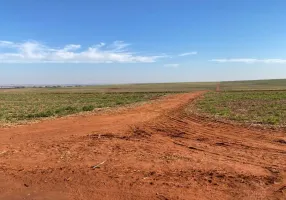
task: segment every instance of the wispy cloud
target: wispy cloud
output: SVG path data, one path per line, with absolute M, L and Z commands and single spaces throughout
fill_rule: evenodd
M 130 45 L 122 41 L 116 41 L 108 45 L 104 43 L 100 43 L 96 45 L 91 46 L 85 49 L 84 50 L 80 44 L 69 44 L 63 47 L 57 48 L 50 47 L 46 45 L 36 41 L 30 41 L 19 43 L 14 42 L 10 41 L 0 41 L 0 62 L 5 63 L 151 63 L 156 61 L 156 60 L 166 56 L 159 55 L 149 56 L 139 55 L 128 49 Z
M 193 55 L 197 55 L 197 52 L 195 51 L 191 52 L 187 52 L 177 55 L 180 56 L 186 56 Z
M 165 64 L 164 67 L 172 68 L 176 68 L 179 67 L 179 64 Z
M 250 64 L 257 63 L 274 64 L 286 64 L 286 59 L 261 59 L 245 58 L 238 58 L 234 59 L 215 59 L 209 60 L 213 62 L 224 63 L 245 63 Z

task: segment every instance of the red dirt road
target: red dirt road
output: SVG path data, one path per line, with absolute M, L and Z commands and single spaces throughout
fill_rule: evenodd
M 200 118 L 186 113 L 185 109 L 201 92 L 185 94 L 172 95 L 150 103 L 112 113 L 105 113 L 97 115 L 71 117 L 11 128 L 0 129 L 0 199 L 7 200 L 51 200 L 132 199 L 171 199 L 286 199 L 286 136 L 285 132 L 249 129 L 228 124 L 207 121 Z

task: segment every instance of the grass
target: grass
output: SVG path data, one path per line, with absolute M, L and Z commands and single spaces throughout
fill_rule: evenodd
M 51 93 L 47 92 L 43 93 L 35 92 L 12 92 L 6 93 L 2 92 L 4 93 L 0 93 L 0 124 L 15 123 L 49 117 L 59 116 L 63 116 L 87 111 L 92 111 L 97 108 L 113 107 L 123 105 L 144 101 L 159 97 L 164 95 L 167 93 L 94 93 Z
M 284 127 L 286 126 L 286 91 L 257 91 L 253 92 L 247 91 L 241 92 L 219 92 L 221 93 L 211 92 L 207 93 L 202 99 L 197 101 L 196 106 L 199 112 L 221 119 L 233 120 L 241 123 L 254 124 L 258 124 L 275 126 Z

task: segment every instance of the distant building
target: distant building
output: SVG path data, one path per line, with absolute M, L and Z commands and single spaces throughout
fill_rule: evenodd
M 0 89 L 13 89 L 22 88 L 26 88 L 23 86 L 0 86 Z

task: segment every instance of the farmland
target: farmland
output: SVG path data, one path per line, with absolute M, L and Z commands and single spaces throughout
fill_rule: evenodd
M 197 105 L 198 113 L 202 113 L 206 114 L 211 117 L 218 119 L 223 119 L 236 121 L 242 123 L 256 125 L 270 125 L 278 127 L 286 127 L 286 91 L 265 91 L 247 92 L 227 92 L 215 93 L 217 92 L 207 93 L 201 100 L 197 101 Z
M 179 82 L 175 83 L 156 83 L 134 84 L 127 84 L 105 85 L 76 86 L 72 87 L 57 87 L 37 88 L 29 87 L 21 89 L 0 89 L 0 93 L 3 92 L 7 93 L 14 92 L 18 93 L 25 92 L 51 93 L 90 93 L 99 92 L 108 93 L 113 92 L 111 93 L 140 92 L 186 92 L 206 90 L 215 90 L 216 86 L 218 82 Z M 286 90 L 286 79 L 275 79 L 271 80 L 260 80 L 238 81 L 224 81 L 220 82 L 220 87 L 222 91 L 257 90 Z
M 285 131 L 285 105 L 286 93 L 283 80 L 269 80 L 271 81 L 220 82 L 221 92 L 215 92 L 216 83 L 184 83 L 65 87 L 9 89 L 0 90 L 1 124 L 10 123 L 14 126 L 0 127 L 0 199 L 45 199 L 49 200 L 56 199 L 64 200 L 83 199 L 188 199 L 207 199 L 211 198 L 216 199 L 286 199 L 286 173 L 285 146 L 286 142 Z M 40 120 L 35 123 L 29 123 L 18 126 L 17 123 L 36 120 L 50 117 L 58 117 L 50 120 Z M 236 125 L 236 123 L 261 125 L 267 128 L 260 128 Z M 100 108 L 115 107 L 107 112 L 97 112 Z M 137 103 L 119 110 L 117 107 Z M 148 101 L 152 99 L 152 103 L 138 103 Z M 90 111 L 90 114 L 76 114 Z
M 15 91 L 7 93 L 0 93 L 0 124 L 15 123 L 49 117 L 55 117 L 64 116 L 81 112 L 90 111 L 101 108 L 121 106 L 133 103 L 154 99 L 164 95 L 167 93 L 95 93 L 97 92 L 89 93 L 78 93 L 74 92 L 70 93 L 60 92 L 62 93 L 49 92 L 42 88 L 42 92 L 19 92 Z
M 169 93 L 176 93 L 198 91 L 202 90 L 207 91 L 214 91 L 217 84 L 216 82 L 191 82 L 189 83 L 173 83 L 110 85 L 66 87 L 27 88 L 13 89 L 0 89 L 0 124 L 17 124 L 49 117 L 59 117 L 77 113 L 96 110 L 109 107 L 116 107 L 157 98 L 165 95 Z M 263 98 L 269 96 L 265 93 L 261 92 L 253 93 L 247 93 L 247 99 L 244 99 L 244 93 L 228 93 L 227 91 L 280 90 L 286 89 L 286 80 L 283 79 L 279 80 L 236 81 L 230 82 L 220 82 L 220 90 L 227 92 L 219 95 L 212 93 L 208 94 L 204 100 L 200 102 L 198 107 L 202 112 L 237 120 L 252 123 L 263 123 L 279 125 L 283 125 L 285 122 L 283 117 L 285 114 L 283 106 L 284 92 L 272 92 L 268 100 Z M 270 110 L 278 106 L 282 108 L 278 111 Z M 242 105 L 248 107 L 244 109 L 238 109 Z M 279 94 L 281 102 L 278 102 Z M 257 100 L 260 102 L 253 102 Z

